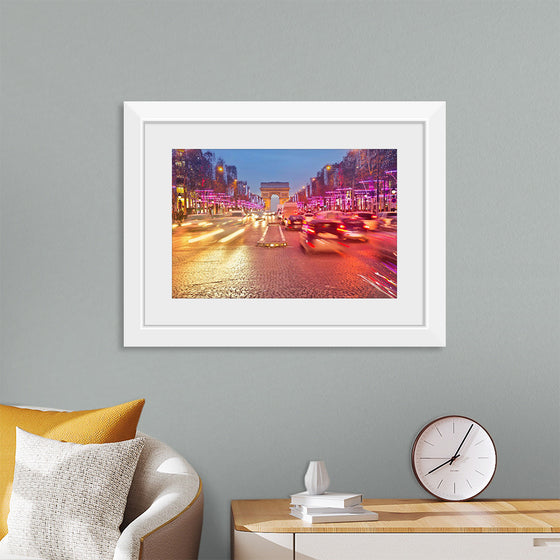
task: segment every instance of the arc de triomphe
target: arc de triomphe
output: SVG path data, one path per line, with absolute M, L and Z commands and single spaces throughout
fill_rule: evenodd
M 270 210 L 271 206 L 271 197 L 274 195 L 278 195 L 279 199 L 279 204 L 283 204 L 289 200 L 289 182 L 261 182 L 260 191 L 261 189 L 261 196 L 264 202 L 265 206 L 265 210 Z

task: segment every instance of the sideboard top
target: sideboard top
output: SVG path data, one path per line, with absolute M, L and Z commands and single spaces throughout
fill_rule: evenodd
M 235 530 L 239 531 L 267 533 L 455 533 L 560 533 L 560 500 L 493 500 L 458 502 L 445 502 L 434 500 L 406 500 L 372 499 L 364 500 L 363 507 L 379 514 L 379 520 L 370 522 L 329 523 L 313 524 L 306 523 L 289 515 L 289 499 L 272 499 L 268 500 L 232 500 L 232 516 Z

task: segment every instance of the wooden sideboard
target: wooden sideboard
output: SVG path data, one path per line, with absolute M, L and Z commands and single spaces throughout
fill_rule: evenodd
M 239 560 L 487 560 L 560 560 L 560 500 L 495 500 L 460 502 L 445 502 L 434 500 L 364 500 L 364 507 L 379 514 L 379 521 L 365 522 L 310 524 L 289 516 L 289 499 L 269 500 L 236 500 L 232 502 L 232 560 Z

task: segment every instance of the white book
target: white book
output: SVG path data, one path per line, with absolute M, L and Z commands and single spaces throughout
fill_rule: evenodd
M 362 512 L 364 508 L 360 505 L 338 508 L 340 507 L 317 507 L 301 505 L 292 505 L 291 507 L 298 510 L 305 514 L 311 514 L 334 513 L 343 513 Z
M 300 519 L 305 522 L 312 523 L 312 524 L 319 523 L 346 522 L 378 521 L 378 514 L 362 508 L 363 512 L 332 513 L 320 514 L 306 514 L 297 508 L 291 507 L 291 515 Z
M 333 507 L 342 508 L 362 504 L 362 495 L 354 493 L 328 492 L 318 495 L 311 495 L 306 491 L 291 495 L 291 505 L 304 505 L 312 507 Z

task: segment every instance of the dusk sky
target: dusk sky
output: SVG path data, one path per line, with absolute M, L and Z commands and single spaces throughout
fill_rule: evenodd
M 252 192 L 260 194 L 260 182 L 289 182 L 292 195 L 304 185 L 325 165 L 341 161 L 350 148 L 348 149 L 235 149 L 209 150 L 216 154 L 216 158 L 223 158 L 226 165 L 236 165 L 238 179 L 247 182 Z

